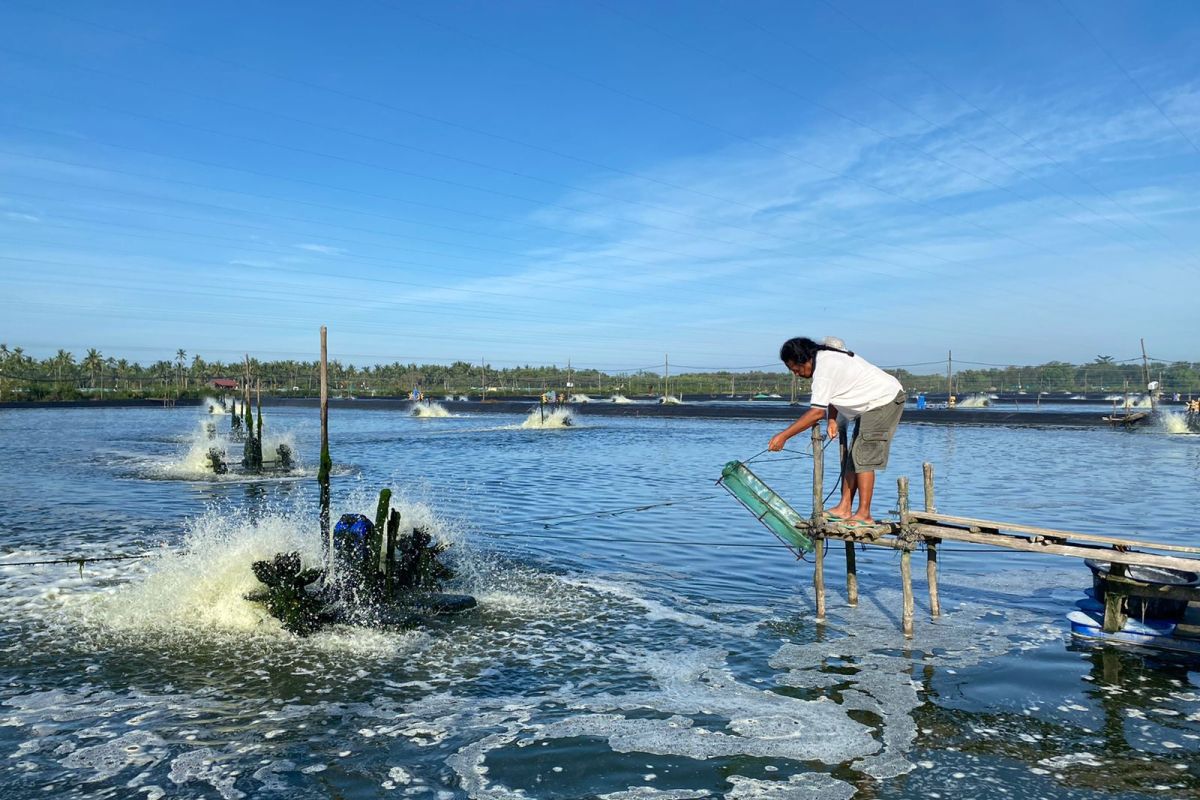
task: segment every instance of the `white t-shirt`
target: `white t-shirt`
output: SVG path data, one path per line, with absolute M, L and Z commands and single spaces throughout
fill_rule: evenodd
M 818 351 L 814 359 L 811 403 L 813 407 L 826 408 L 832 404 L 840 416 L 853 420 L 865 412 L 892 402 L 903 389 L 899 380 L 858 356 L 850 356 L 836 351 Z

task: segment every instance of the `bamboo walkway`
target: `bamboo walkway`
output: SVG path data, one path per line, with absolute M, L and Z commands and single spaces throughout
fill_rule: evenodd
M 938 546 L 945 540 L 1030 552 L 1103 561 L 1112 565 L 1106 580 L 1104 631 L 1117 632 L 1125 624 L 1127 603 L 1129 596 L 1148 597 L 1200 602 L 1200 588 L 1148 584 L 1126 576 L 1128 566 L 1164 568 L 1200 574 L 1200 548 L 937 513 L 935 502 L 934 471 L 932 463 L 923 464 L 923 510 L 910 509 L 908 477 L 897 479 L 899 520 L 864 528 L 849 528 L 826 519 L 824 512 L 824 458 L 820 430 L 813 427 L 813 514 L 809 521 L 795 526 L 815 541 L 813 579 L 818 623 L 826 617 L 825 560 L 825 540 L 841 540 L 845 543 L 847 601 L 851 607 L 858 606 L 857 545 L 867 545 L 900 550 L 900 577 L 903 595 L 902 626 L 905 637 L 913 637 L 914 602 L 911 558 L 914 551 L 924 547 L 931 618 L 941 616 L 938 588 Z M 846 435 L 844 429 L 839 436 L 840 451 L 845 459 Z

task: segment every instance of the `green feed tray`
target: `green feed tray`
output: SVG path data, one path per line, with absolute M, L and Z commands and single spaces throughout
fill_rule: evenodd
M 812 552 L 813 541 L 796 527 L 797 523 L 806 524 L 809 520 L 797 512 L 743 463 L 738 461 L 731 461 L 723 468 L 720 483 L 782 541 L 802 553 Z

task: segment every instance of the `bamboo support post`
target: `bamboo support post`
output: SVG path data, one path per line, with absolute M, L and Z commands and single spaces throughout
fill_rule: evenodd
M 320 329 L 320 402 L 321 450 L 318 477 L 320 500 L 319 520 L 322 545 L 327 561 L 332 557 L 333 550 L 331 538 L 330 519 L 330 475 L 332 464 L 329 452 L 328 421 L 328 382 L 327 329 L 323 325 Z
M 397 510 L 392 510 L 387 525 L 385 552 L 385 579 L 386 593 L 389 598 L 394 594 L 395 572 L 395 554 L 399 529 L 401 521 L 401 513 Z
M 392 491 L 386 488 L 380 491 L 369 550 L 372 561 L 371 566 L 373 572 L 378 573 L 384 556 L 384 533 L 390 507 Z
M 848 603 L 851 607 L 857 607 L 859 597 L 857 575 L 855 543 L 848 540 L 844 542 L 846 565 L 846 584 Z M 839 482 L 844 485 L 846 478 L 846 471 L 848 455 L 847 432 L 843 426 L 839 426 L 838 434 L 839 448 Z
M 256 469 L 261 469 L 263 465 L 263 450 L 262 429 L 263 423 L 261 393 L 261 381 L 256 378 L 255 385 L 256 393 L 257 415 L 256 433 L 253 439 L 254 465 Z
M 816 609 L 816 618 L 818 622 L 823 622 L 825 618 L 826 604 L 824 578 L 824 537 L 821 532 L 824 523 L 823 494 L 823 476 L 824 472 L 822 436 L 819 424 L 813 427 L 811 436 L 813 463 L 813 501 L 812 520 L 814 540 L 814 569 L 813 580 Z
M 930 611 L 932 619 L 940 617 L 940 601 L 938 587 L 938 539 L 931 538 L 926 541 L 927 563 L 927 580 L 930 602 Z M 933 463 L 925 462 L 923 466 L 924 492 L 924 510 L 929 513 L 935 513 L 934 474 Z
M 913 638 L 914 601 L 911 578 L 911 549 L 907 546 L 901 552 L 900 563 L 901 579 L 903 596 L 902 623 L 903 634 L 907 638 Z M 901 536 L 907 538 L 908 530 L 908 521 L 909 489 L 907 477 L 900 477 L 898 481 L 898 507 L 900 515 Z

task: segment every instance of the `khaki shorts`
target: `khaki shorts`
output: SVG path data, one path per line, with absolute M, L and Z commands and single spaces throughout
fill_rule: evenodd
M 863 413 L 856 421 L 853 437 L 849 450 L 847 469 L 854 473 L 881 470 L 887 466 L 890 449 L 890 445 L 905 405 L 906 395 L 902 390 L 891 402 Z

